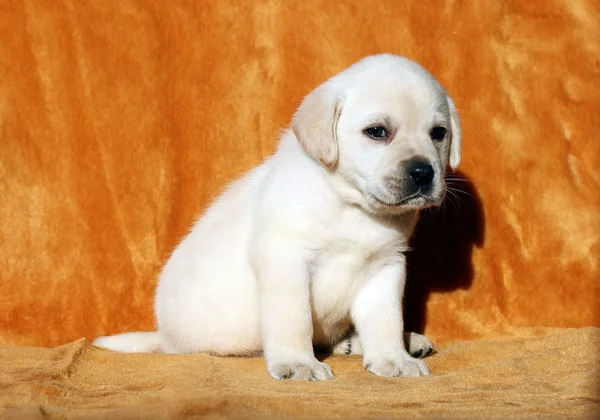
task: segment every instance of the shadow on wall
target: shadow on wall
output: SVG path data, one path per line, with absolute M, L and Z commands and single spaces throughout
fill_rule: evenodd
M 411 240 L 411 250 L 407 255 L 407 281 L 404 298 L 405 306 L 405 331 L 423 332 L 425 327 L 427 304 L 431 292 L 449 292 L 454 290 L 470 288 L 473 279 L 472 252 L 474 246 L 481 247 L 484 240 L 484 216 L 482 203 L 474 185 L 466 175 L 459 171 L 447 175 L 448 192 L 441 207 L 423 212 Z

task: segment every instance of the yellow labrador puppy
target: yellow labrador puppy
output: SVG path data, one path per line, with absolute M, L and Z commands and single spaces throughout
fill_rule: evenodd
M 318 87 L 304 99 L 273 156 L 231 185 L 198 221 L 167 262 L 158 282 L 155 304 L 158 332 L 131 333 L 99 338 L 93 344 L 123 352 L 207 353 L 217 355 L 245 355 L 263 351 L 269 374 L 276 379 L 325 380 L 333 377 L 329 366 L 316 360 L 312 345 L 329 345 L 336 351 L 362 353 L 366 369 L 376 375 L 391 377 L 428 375 L 425 362 L 410 355 L 403 342 L 402 298 L 405 282 L 405 251 L 420 209 L 441 204 L 445 193 L 445 169 L 458 167 L 461 153 L 461 130 L 455 106 L 445 90 L 423 67 L 408 59 L 392 55 L 378 55 L 365 58 Z M 409 350 L 421 355 L 433 347 L 424 336 L 408 335 Z M 356 335 L 346 337 L 352 327 Z

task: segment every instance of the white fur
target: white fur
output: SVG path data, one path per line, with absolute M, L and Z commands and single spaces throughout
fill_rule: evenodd
M 366 58 L 323 84 L 307 97 L 292 120 L 292 129 L 285 131 L 275 154 L 228 188 L 208 210 L 174 252 L 160 275 L 155 302 L 158 331 L 154 333 L 132 333 L 96 339 L 95 344 L 121 351 L 162 351 L 172 353 L 203 352 L 218 355 L 240 355 L 264 352 L 269 373 L 276 378 L 319 380 L 333 377 L 329 367 L 314 357 L 313 344 L 336 345 L 354 324 L 368 370 L 378 375 L 391 376 L 429 374 L 423 361 L 410 357 L 403 344 L 402 297 L 405 279 L 405 256 L 408 240 L 421 208 L 441 203 L 444 193 L 444 172 L 448 160 L 454 168 L 460 162 L 460 127 L 453 103 L 438 83 L 420 65 L 398 56 L 381 55 Z M 404 166 L 415 156 L 426 157 L 436 171 L 431 194 L 394 205 L 403 198 Z M 388 143 L 368 138 L 363 131 L 368 125 L 382 122 L 394 136 Z M 437 123 L 448 127 L 448 139 L 438 145 L 429 138 L 430 128 Z

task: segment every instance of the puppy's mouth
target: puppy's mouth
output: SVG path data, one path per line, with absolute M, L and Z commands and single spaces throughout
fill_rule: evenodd
M 441 200 L 428 194 L 425 194 L 419 191 L 410 195 L 397 200 L 391 200 L 385 199 L 374 194 L 368 194 L 368 200 L 370 205 L 379 210 L 386 210 L 394 212 L 399 212 L 411 210 L 417 210 L 433 206 L 439 205 Z

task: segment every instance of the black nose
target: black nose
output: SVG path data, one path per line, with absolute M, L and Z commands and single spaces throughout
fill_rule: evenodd
M 434 171 L 433 167 L 429 164 L 424 162 L 414 162 L 408 166 L 407 170 L 410 177 L 416 185 L 422 187 L 430 185 L 434 177 Z

